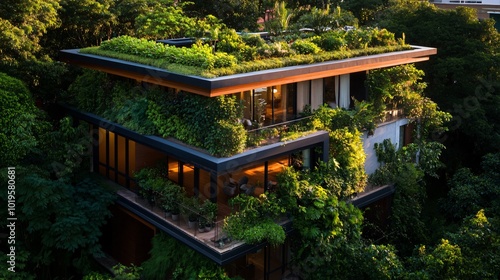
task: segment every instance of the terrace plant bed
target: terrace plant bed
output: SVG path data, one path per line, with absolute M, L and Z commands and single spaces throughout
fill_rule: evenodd
M 238 36 L 228 31 L 220 36 L 216 43 L 206 43 L 199 41 L 190 48 L 170 46 L 160 42 L 152 41 L 125 36 L 118 37 L 104 42 L 100 46 L 81 49 L 81 53 L 98 55 L 152 66 L 180 74 L 212 78 L 250 72 L 343 59 L 412 49 L 401 39 L 396 40 L 393 34 L 384 29 L 380 29 L 357 29 L 348 31 L 338 30 L 325 33 L 321 35 L 302 34 L 296 39 L 275 38 L 271 41 L 265 41 L 257 35 L 250 35 Z

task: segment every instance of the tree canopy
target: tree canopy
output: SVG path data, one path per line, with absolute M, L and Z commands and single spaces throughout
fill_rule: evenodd
M 11 77 L 3 73 L 0 73 L 0 146 L 2 152 L 0 155 L 0 166 L 14 166 L 37 145 L 37 140 L 35 137 L 35 132 L 37 109 L 34 104 L 31 94 L 25 85 L 19 80 Z

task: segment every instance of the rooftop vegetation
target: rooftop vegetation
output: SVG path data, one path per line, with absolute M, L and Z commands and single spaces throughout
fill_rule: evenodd
M 237 34 L 235 30 L 226 28 L 214 38 L 199 39 L 190 48 L 170 46 L 160 42 L 126 36 L 120 36 L 104 42 L 98 47 L 83 48 L 79 52 L 115 58 L 157 67 L 178 73 L 202 76 L 208 78 L 289 66 L 307 64 L 389 52 L 410 49 L 411 47 L 404 42 L 404 38 L 396 39 L 394 34 L 385 29 L 371 28 L 336 29 L 326 31 L 320 34 L 309 32 L 293 32 L 271 37 L 266 40 L 255 34 Z

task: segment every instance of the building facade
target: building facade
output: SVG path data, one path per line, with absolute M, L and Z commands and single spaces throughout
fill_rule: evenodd
M 275 141 L 229 157 L 216 157 L 198 149 L 177 141 L 152 135 L 143 135 L 97 115 L 64 105 L 65 110 L 77 120 L 88 123 L 95 142 L 92 159 L 92 169 L 116 185 L 118 198 L 116 206 L 112 209 L 114 217 L 106 227 L 103 244 L 105 251 L 118 261 L 125 264 L 133 263 L 138 264 L 148 258 L 149 240 L 161 230 L 219 264 L 225 266 L 228 272 L 246 275 L 250 279 L 279 279 L 287 269 L 288 255 L 288 243 L 276 248 L 261 244 L 248 244 L 228 239 L 221 230 L 221 220 L 232 211 L 227 200 L 242 192 L 257 196 L 276 187 L 276 176 L 284 167 L 311 168 L 319 161 L 328 161 L 329 137 L 327 131 L 317 131 L 286 142 Z M 415 46 L 409 50 L 303 65 L 211 78 L 176 74 L 162 69 L 116 59 L 81 53 L 77 50 L 62 50 L 60 56 L 62 61 L 146 84 L 154 84 L 167 88 L 172 92 L 184 91 L 212 98 L 221 95 L 232 95 L 244 104 L 244 117 L 240 120 L 244 126 L 248 124 L 248 134 L 255 133 L 249 125 L 258 121 L 261 129 L 283 129 L 301 120 L 301 113 L 308 108 L 313 110 L 325 104 L 331 107 L 351 108 L 354 100 L 363 100 L 368 97 L 364 81 L 369 70 L 425 61 L 437 51 L 433 48 Z M 201 232 L 194 228 L 189 228 L 186 222 L 166 217 L 162 209 L 150 205 L 137 195 L 138 187 L 134 179 L 134 173 L 144 167 L 152 166 L 159 161 L 164 162 L 168 179 L 184 188 L 188 195 L 215 202 L 218 206 L 217 223 L 210 231 Z M 379 125 L 374 135 L 364 134 L 364 147 L 367 157 L 365 166 L 368 173 L 374 172 L 378 166 L 372 144 L 388 139 L 400 146 L 408 143 L 410 130 L 407 120 L 394 111 L 385 123 Z M 389 186 L 365 192 L 352 202 L 361 207 L 388 197 L 393 191 Z M 279 222 L 287 232 L 291 232 L 291 222 L 285 219 Z M 233 190 L 227 187 L 232 183 L 238 185 Z M 297 158 L 301 159 L 299 167 Z

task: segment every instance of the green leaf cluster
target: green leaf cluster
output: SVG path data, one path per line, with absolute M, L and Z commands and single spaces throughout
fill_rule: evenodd
M 83 272 L 88 269 L 89 257 L 93 255 L 98 256 L 102 254 L 99 242 L 101 235 L 100 229 L 111 215 L 108 209 L 115 197 L 99 183 L 88 176 L 80 177 L 72 182 L 66 178 L 55 179 L 50 177 L 50 173 L 34 166 L 16 167 L 16 216 L 18 220 L 17 227 L 20 231 L 16 238 L 16 246 L 21 252 L 25 250 L 30 252 L 30 256 L 25 263 L 20 256 L 20 266 L 24 262 L 28 268 L 26 270 L 34 273 L 39 277 L 46 277 L 50 275 L 66 278 L 76 271 Z M 2 176 L 1 181 L 6 183 L 6 178 Z M 3 195 L 0 200 L 4 200 Z
M 189 249 L 183 244 L 166 234 L 160 233 L 155 236 L 152 241 L 153 246 L 150 252 L 151 258 L 144 262 L 141 266 L 143 268 L 141 275 L 144 279 L 158 280 L 169 279 L 177 280 L 186 279 L 211 279 L 226 280 L 230 279 L 225 273 L 223 268 L 195 251 Z
M 453 219 L 457 219 L 461 220 L 483 209 L 494 212 L 500 210 L 500 201 L 497 200 L 500 195 L 500 177 L 499 173 L 500 167 L 500 154 L 489 154 L 483 157 L 483 161 L 481 162 L 482 172 L 476 175 L 470 168 L 463 168 L 458 170 L 448 182 L 451 188 L 446 199 L 443 199 L 443 210 L 447 215 Z
M 49 29 L 56 27 L 60 24 L 58 17 L 58 11 L 61 7 L 59 1 L 55 0 L 31 1 L 24 1 L 4 0 L 0 6 L 0 50 L 0 61 L 20 61 L 32 59 L 42 56 L 40 53 L 42 37 L 46 34 Z
M 99 46 L 102 50 L 134 55 L 155 59 L 161 59 L 163 63 L 175 63 L 189 66 L 198 67 L 202 69 L 209 69 L 225 67 L 230 67 L 236 64 L 236 58 L 230 55 L 220 52 L 214 54 L 212 47 L 206 44 L 199 43 L 195 44 L 190 48 L 183 47 L 179 48 L 161 43 L 127 36 L 120 36 L 104 42 Z
M 38 111 L 34 105 L 31 94 L 23 82 L 0 72 L 0 148 L 2 152 L 0 155 L 0 166 L 14 166 L 37 145 L 37 141 L 35 137 L 36 128 L 37 124 L 36 120 Z
M 285 214 L 285 208 L 280 203 L 275 194 L 263 194 L 258 198 L 250 195 L 240 194 L 229 202 L 234 206 L 238 206 L 238 211 L 227 216 L 224 220 L 223 230 L 233 239 L 242 241 L 251 244 L 258 244 L 266 241 L 271 245 L 276 246 L 284 243 L 286 236 L 284 229 L 276 222 L 280 217 Z
M 237 101 L 235 97 L 222 96 L 214 98 L 210 98 L 185 92 L 181 92 L 177 94 L 167 96 L 163 102 L 149 105 L 148 116 L 155 125 L 162 136 L 167 137 L 173 137 L 187 144 L 196 146 L 205 149 L 212 154 L 218 156 L 228 156 L 244 151 L 246 140 L 246 133 L 242 125 L 236 121 L 242 118 L 242 104 Z
M 330 156 L 333 160 L 325 165 L 321 165 L 317 174 L 324 174 L 328 180 L 322 181 L 322 176 L 319 177 L 321 184 L 341 197 L 349 197 L 356 193 L 360 192 L 365 188 L 367 176 L 364 168 L 364 164 L 366 156 L 363 148 L 361 134 L 360 130 L 363 123 L 360 119 L 361 114 L 359 110 L 348 111 L 340 108 L 333 109 L 326 106 L 322 106 L 313 112 L 312 126 L 316 129 L 329 131 L 330 141 L 330 148 L 329 152 Z M 327 174 L 335 174 L 333 177 Z
M 156 100 L 163 91 L 155 87 L 148 88 L 144 88 L 139 85 L 127 80 L 114 79 L 105 73 L 91 70 L 86 70 L 69 86 L 68 93 L 64 96 L 64 100 L 73 104 L 83 111 L 94 113 L 110 120 L 118 123 L 130 129 L 146 135 L 156 133 L 156 128 L 151 120 L 148 119 L 148 113 L 150 100 Z

